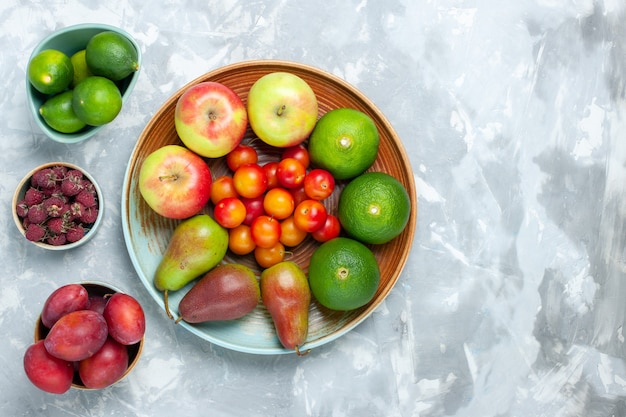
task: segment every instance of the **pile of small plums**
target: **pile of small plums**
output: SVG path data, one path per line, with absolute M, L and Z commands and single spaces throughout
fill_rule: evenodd
M 62 286 L 49 295 L 44 304 L 38 325 L 35 342 L 27 348 L 24 358 L 24 369 L 29 380 L 38 388 L 49 393 L 62 394 L 69 390 L 72 384 L 90 389 L 106 388 L 121 379 L 128 369 L 130 356 L 137 353 L 138 344 L 142 343 L 145 330 L 145 317 L 142 307 L 136 299 L 124 293 L 111 290 L 102 291 L 103 287 L 99 285 L 75 283 Z

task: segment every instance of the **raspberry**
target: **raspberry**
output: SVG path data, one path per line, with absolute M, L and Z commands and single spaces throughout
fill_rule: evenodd
M 45 181 L 46 169 L 42 169 L 33 173 L 33 174 L 30 181 L 31 185 L 31 186 L 36 188 L 40 187 L 40 183 L 46 182 Z
M 87 207 L 83 210 L 81 215 L 80 218 L 80 222 L 84 223 L 85 224 L 89 224 L 93 223 L 97 220 L 98 214 L 98 210 L 95 206 L 93 207 Z
M 67 241 L 71 243 L 80 240 L 85 234 L 85 230 L 82 225 L 76 225 L 68 230 L 66 234 Z
M 64 234 L 60 234 L 62 235 L 54 235 L 47 238 L 46 237 L 45 243 L 52 246 L 61 246 L 67 243 L 66 235 Z
M 84 178 L 83 177 L 82 182 L 83 189 L 88 191 L 94 194 L 96 194 L 95 186 L 93 184 L 88 178 Z
M 40 241 L 45 237 L 46 233 L 45 229 L 41 226 L 37 224 L 30 224 L 27 229 L 25 233 L 25 237 L 29 240 L 34 242 L 39 241 Z
M 59 217 L 63 214 L 63 210 L 65 202 L 62 198 L 52 196 L 43 201 L 43 206 L 48 216 L 53 217 Z
M 46 223 L 46 226 L 51 233 L 56 234 L 61 234 L 66 232 L 67 226 L 65 220 L 61 217 L 54 217 L 49 219 L 48 219 Z
M 96 199 L 94 194 L 84 189 L 82 191 L 78 193 L 75 197 L 75 201 L 76 201 L 82 204 L 86 208 L 95 206 L 96 204 Z
M 47 189 L 53 187 L 56 183 L 58 179 L 53 169 L 51 168 L 45 168 L 38 171 L 33 175 L 33 179 L 36 181 L 36 185 L 41 188 Z
M 27 217 L 28 213 L 28 209 L 29 205 L 24 201 L 26 200 L 21 200 L 17 202 L 16 208 L 16 212 L 19 217 L 23 218 Z
M 63 196 L 64 199 L 64 197 L 63 193 L 61 189 L 61 184 L 57 183 L 49 188 L 45 188 L 41 189 L 42 192 L 45 198 L 53 196 Z
M 67 243 L 67 239 L 66 234 L 62 233 L 64 234 L 59 234 L 51 236 L 46 239 L 46 243 L 47 243 L 54 246 L 59 246 L 63 245 Z
M 45 221 L 47 216 L 42 203 L 42 204 L 35 205 L 30 207 L 28 211 L 28 218 L 31 223 L 37 223 L 35 224 L 41 223 Z
M 68 176 L 62 181 L 61 186 L 61 191 L 64 195 L 69 196 L 75 196 L 83 189 L 81 180 L 71 176 Z
M 84 211 L 84 207 L 81 203 L 77 202 L 74 202 L 70 204 L 69 209 L 69 218 L 72 220 L 80 219 L 81 216 Z
M 67 175 L 68 169 L 66 166 L 60 166 L 62 165 L 51 167 L 54 172 L 57 178 L 60 179 L 64 178 Z
M 65 178 L 67 179 L 71 179 L 73 181 L 78 182 L 83 179 L 83 174 L 80 170 L 74 169 L 69 169 L 66 174 Z
M 35 205 L 41 203 L 44 199 L 44 194 L 38 189 L 34 187 L 30 187 L 26 192 L 24 197 L 25 203 L 29 206 Z

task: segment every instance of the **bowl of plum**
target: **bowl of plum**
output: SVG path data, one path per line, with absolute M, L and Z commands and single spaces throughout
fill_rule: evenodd
M 73 388 L 83 390 L 95 390 L 109 387 L 123 379 L 133 370 L 139 359 L 143 348 L 145 328 L 145 314 L 140 304 L 135 298 L 108 284 L 97 282 L 83 282 L 62 285 L 52 292 L 45 301 L 35 326 L 34 341 L 26 350 L 24 356 L 24 368 L 27 378 L 38 388 L 51 394 L 62 394 Z
M 39 247 L 51 250 L 67 250 L 84 244 L 94 236 L 102 221 L 104 205 L 103 195 L 99 185 L 93 176 L 77 165 L 66 162 L 50 162 L 35 167 L 24 176 L 18 185 L 13 197 L 12 207 L 14 221 L 21 234 L 29 241 Z

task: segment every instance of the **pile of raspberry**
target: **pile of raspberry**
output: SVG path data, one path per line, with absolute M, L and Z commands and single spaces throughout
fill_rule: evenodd
M 96 190 L 93 184 L 81 171 L 63 166 L 54 166 L 41 169 L 34 173 L 30 180 L 29 187 L 25 193 L 24 198 L 18 201 L 16 209 L 17 215 L 21 218 L 25 231 L 25 236 L 29 241 L 42 242 L 56 246 L 72 243 L 81 239 L 98 217 L 98 203 Z

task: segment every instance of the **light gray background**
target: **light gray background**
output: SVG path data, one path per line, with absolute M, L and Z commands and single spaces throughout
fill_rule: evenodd
M 367 416 L 403 417 L 626 416 L 626 384 L 624 335 L 626 276 L 624 221 L 626 167 L 626 4 L 621 0 L 471 0 L 183 1 L 5 1 L 1 2 L 0 121 L 0 195 L 4 209 L 0 217 L 0 248 L 4 260 L 0 296 L 0 414 L 10 416 L 167 416 L 176 415 L 255 416 Z M 275 58 L 303 62 L 331 72 L 356 86 L 379 106 L 404 142 L 413 167 L 420 205 L 416 234 L 408 264 L 391 294 L 369 319 L 348 334 L 300 359 L 294 355 L 260 356 L 234 352 L 206 343 L 168 321 L 140 284 L 125 249 L 120 218 L 123 173 L 136 139 L 154 112 L 176 90 L 199 75 L 226 64 L 253 59 Z M 146 348 L 134 372 L 118 385 L 99 392 L 77 392 L 53 397 L 30 385 L 22 370 L 23 352 L 32 340 L 34 322 L 46 296 L 63 283 L 94 279 L 109 281 L 140 299 L 147 314 Z M 117 119 L 93 138 L 76 146 L 59 145 L 43 136 L 29 116 L 25 100 L 25 70 L 30 52 L 40 39 L 63 26 L 91 21 L 116 25 L 131 33 L 141 45 L 145 64 L 134 93 Z M 11 217 L 10 204 L 16 183 L 32 166 L 55 159 L 83 165 L 97 178 L 106 196 L 106 216 L 101 230 L 85 247 L 65 253 L 44 252 L 21 239 Z

